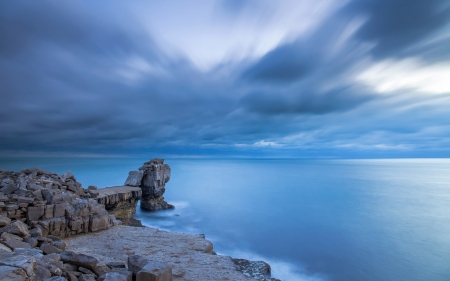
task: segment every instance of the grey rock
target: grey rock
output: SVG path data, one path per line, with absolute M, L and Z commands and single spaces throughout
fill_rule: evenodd
M 46 280 L 51 277 L 51 275 L 50 271 L 46 269 L 46 268 L 40 265 L 37 265 L 37 267 L 34 272 L 35 274 L 35 281 L 42 281 Z
M 4 187 L 0 189 L 0 193 L 1 192 L 6 195 L 10 194 L 16 191 L 19 187 L 11 183 L 8 184 Z
M 97 190 L 98 189 L 97 186 L 90 185 L 89 187 L 88 185 L 88 190 Z
M 68 272 L 73 271 L 77 271 L 78 267 L 75 265 L 67 263 L 64 263 L 63 266 L 63 271 Z
M 36 266 L 36 262 L 35 258 L 24 255 L 19 254 L 12 252 L 0 252 L 0 265 L 5 266 L 10 266 L 19 268 L 23 269 L 28 277 L 32 277 L 34 274 L 34 269 Z
M 43 206 L 29 206 L 27 210 L 27 220 L 29 221 L 33 221 L 37 220 L 43 216 L 45 212 L 45 207 Z
M 141 185 L 144 174 L 143 171 L 130 171 L 128 177 L 125 182 L 124 185 L 127 186 L 131 186 L 140 187 Z
M 94 257 L 82 254 L 75 253 L 71 251 L 65 251 L 60 254 L 60 256 L 62 261 L 65 262 L 79 266 L 81 266 L 89 269 L 92 270 L 94 269 L 98 262 L 98 260 Z
M 4 226 L 3 231 L 23 237 L 25 237 L 28 233 L 29 235 L 28 226 L 21 221 L 19 220 L 14 221 L 16 222 L 11 223 L 5 227 Z
M 15 281 L 23 281 L 27 280 L 27 276 L 25 271 L 23 269 L 15 267 L 9 266 L 0 266 L 0 280 Z
M 18 254 L 39 259 L 43 257 L 43 252 L 37 249 L 25 248 L 17 248 L 12 251 L 16 254 Z
M 54 246 L 59 249 L 63 251 L 66 249 L 66 243 L 63 241 L 55 241 L 53 242 L 53 246 Z
M 31 245 L 25 242 L 20 241 L 12 239 L 13 240 L 1 241 L 0 242 L 1 243 L 12 249 L 21 248 L 31 248 Z
M 238 271 L 242 272 L 244 275 L 260 280 L 269 280 L 271 273 L 271 268 L 269 264 L 263 261 L 251 261 L 244 259 L 232 259 Z
M 23 241 L 23 238 L 13 234 L 7 232 L 3 232 L 0 236 L 0 238 L 6 241 L 10 240 L 14 240 Z
M 106 273 L 111 271 L 111 270 L 107 265 L 103 264 L 99 265 L 98 265 L 93 269 L 95 270 L 93 270 L 96 275 L 99 276 L 105 275 Z
M 91 217 L 90 220 L 89 227 L 89 231 L 94 232 L 101 230 L 108 229 L 109 227 L 109 214 L 104 214 L 102 215 L 96 215 Z
M 62 252 L 62 250 L 48 243 L 43 243 L 40 247 L 40 248 L 45 254 L 49 254 L 56 253 L 58 254 Z
M 0 243 L 0 251 L 12 252 L 12 249 L 3 244 Z
M 37 239 L 32 237 L 28 238 L 26 238 L 25 237 L 24 242 L 29 243 L 32 248 L 37 247 L 38 243 Z
M 128 270 L 130 270 L 133 274 L 137 274 L 149 261 L 149 260 L 139 255 L 132 255 L 130 256 L 129 256 L 127 261 L 128 265 Z
M 63 181 L 66 181 L 68 179 L 74 179 L 74 175 L 73 174 L 70 170 L 65 172 L 61 175 L 60 176 Z
M 72 272 L 66 272 L 65 275 L 68 280 L 69 281 L 79 281 L 78 277 Z
M 41 228 L 34 228 L 30 230 L 29 233 L 31 236 L 32 237 L 37 237 L 42 236 L 42 232 Z
M 172 281 L 172 268 L 168 265 L 164 263 L 156 261 L 149 261 L 136 275 L 136 281 Z
M 125 269 L 126 267 L 125 263 L 117 262 L 110 262 L 106 264 L 110 269 Z
M 11 222 L 11 220 L 7 217 L 0 217 L 0 227 L 3 227 L 9 225 Z M 2 201 L 1 203 L 3 203 Z
M 94 272 L 88 269 L 81 266 L 79 268 L 78 266 L 78 271 L 84 274 L 93 275 L 95 275 Z

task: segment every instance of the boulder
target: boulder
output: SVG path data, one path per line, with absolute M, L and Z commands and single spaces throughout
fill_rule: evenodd
M 98 260 L 94 257 L 70 251 L 65 251 L 60 254 L 60 256 L 62 261 L 68 263 L 87 268 L 91 270 L 93 270 L 96 266 L 98 262 Z
M 23 269 L 26 274 L 26 276 L 30 277 L 34 277 L 34 269 L 36 266 L 36 262 L 35 258 L 24 255 L 19 254 L 12 252 L 0 252 L 0 266 L 9 266 Z
M 4 226 L 3 231 L 23 237 L 24 237 L 29 234 L 28 227 L 26 224 L 19 220 L 14 221 L 16 222 L 11 223 L 5 227 Z
M 172 281 L 172 268 L 168 265 L 164 263 L 156 261 L 149 261 L 136 275 L 136 281 Z
M 67 279 L 61 276 L 54 276 L 52 277 L 44 280 L 47 281 L 67 281 Z
M 0 217 L 0 227 L 3 227 L 9 225 L 11 222 L 11 220 L 7 217 Z M 2 201 L 1 203 L 3 203 Z
M 132 255 L 130 256 L 129 256 L 127 261 L 128 263 L 128 270 L 130 270 L 133 274 L 137 274 L 149 261 L 149 260 L 139 255 Z
M 4 187 L 0 189 L 0 193 L 1 192 L 6 195 L 10 194 L 16 191 L 19 187 L 11 183 L 8 184 Z
M 31 245 L 28 243 L 20 241 L 14 239 L 10 239 L 12 240 L 2 241 L 0 243 L 1 243 L 12 249 L 21 248 L 31 248 Z
M 12 252 L 11 248 L 10 248 L 5 245 L 0 243 L 0 251 Z
M 5 232 L 0 235 L 0 238 L 6 241 L 10 240 L 14 240 L 23 241 L 23 238 L 16 235 Z
M 9 266 L 0 266 L 0 280 L 17 281 L 23 281 L 27 280 L 27 276 L 25 271 L 23 269 L 15 267 Z
M 62 250 L 48 243 L 43 243 L 40 247 L 40 248 L 46 255 L 54 253 L 58 254 L 62 252 Z
M 35 281 L 42 281 L 46 280 L 52 276 L 49 270 L 47 270 L 44 266 L 38 265 L 34 272 L 36 277 Z
M 142 182 L 143 174 L 144 176 L 143 171 L 130 171 L 128 177 L 125 182 L 124 185 L 127 186 L 131 186 L 140 187 Z

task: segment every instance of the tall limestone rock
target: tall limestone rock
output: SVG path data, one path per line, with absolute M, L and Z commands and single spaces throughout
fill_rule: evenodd
M 169 209 L 173 209 L 174 206 L 164 201 L 165 184 L 170 180 L 171 172 L 170 166 L 164 163 L 164 159 L 157 158 L 147 162 L 137 171 L 131 171 L 124 185 L 129 186 L 141 187 L 142 191 L 141 205 L 141 209 L 151 211 L 155 211 Z

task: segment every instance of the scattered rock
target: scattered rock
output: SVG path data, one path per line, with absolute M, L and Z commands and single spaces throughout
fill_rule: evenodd
M 12 252 L 12 249 L 3 244 L 0 243 L 0 250 L 8 252 Z
M 0 217 L 0 227 L 3 227 L 9 225 L 11 223 L 11 219 L 10 219 L 7 217 Z
M 79 266 L 87 268 L 91 270 L 93 270 L 99 261 L 95 258 L 91 256 L 86 255 L 77 253 L 70 251 L 65 251 L 60 254 L 60 256 L 62 261 L 65 262 Z
M 0 243 L 1 243 L 12 249 L 21 248 L 31 248 L 31 245 L 25 242 L 20 241 L 18 240 L 13 239 L 5 241 L 0 241 Z
M 164 263 L 156 261 L 149 261 L 136 275 L 136 281 L 145 281 L 149 280 L 154 281 L 172 281 L 172 268 L 168 265 Z
M 24 237 L 29 234 L 28 227 L 26 224 L 19 220 L 16 220 L 5 227 L 4 226 L 3 231 L 8 233 L 17 235 L 23 237 Z
M 99 277 L 98 280 L 99 281 L 132 281 L 132 272 L 130 271 L 123 270 L 121 271 L 117 271 L 109 272 L 104 275 Z

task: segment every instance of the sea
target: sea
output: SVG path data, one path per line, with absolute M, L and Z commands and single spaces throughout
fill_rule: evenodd
M 172 170 L 172 177 L 166 185 L 165 200 L 177 207 L 173 210 L 151 213 L 138 209 L 136 215 L 145 225 L 172 231 L 197 234 L 202 233 L 214 244 L 214 250 L 219 254 L 254 260 L 264 260 L 272 265 L 272 276 L 285 281 L 298 280 L 313 281 L 402 281 L 450 281 L 450 159 L 166 159 Z M 135 170 L 150 158 L 17 158 L 0 158 L 0 169 L 17 170 L 34 166 L 60 173 L 70 169 L 84 187 L 95 185 L 99 187 L 122 185 L 130 170 Z

